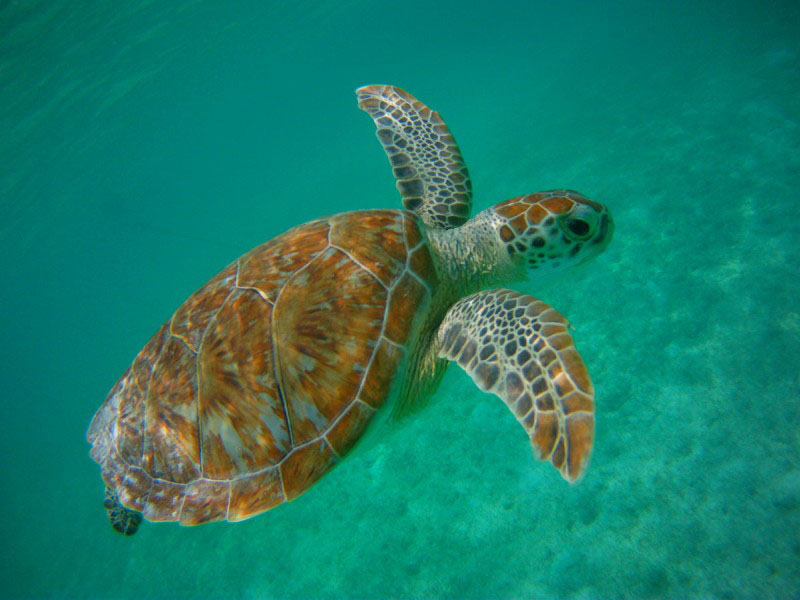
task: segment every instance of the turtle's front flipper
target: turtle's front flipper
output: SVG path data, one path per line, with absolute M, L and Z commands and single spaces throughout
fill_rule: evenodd
M 462 225 L 470 216 L 472 197 L 471 182 L 457 145 L 447 126 L 437 112 L 433 111 L 407 92 L 397 87 L 380 85 L 371 85 L 357 89 L 359 107 L 372 117 L 377 127 L 377 135 L 389 158 L 405 208 L 414 212 L 430 227 L 441 229 L 453 228 Z
M 450 308 L 438 331 L 439 356 L 458 362 L 482 390 L 496 394 L 505 402 L 528 433 L 535 453 L 540 460 L 549 460 L 570 483 L 578 480 L 586 469 L 592 448 L 594 424 L 594 391 L 585 367 L 568 332 L 566 319 L 548 305 L 534 298 L 507 289 L 495 289 L 480 292 L 462 299 Z
M 111 524 L 116 531 L 124 535 L 129 536 L 135 534 L 142 520 L 142 513 L 125 508 L 120 502 L 116 492 L 106 486 L 104 505 L 108 513 Z

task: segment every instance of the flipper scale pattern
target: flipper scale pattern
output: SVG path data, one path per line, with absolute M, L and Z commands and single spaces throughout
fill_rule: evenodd
M 458 363 L 472 378 L 482 390 L 495 394 L 503 400 L 529 435 L 535 455 L 541 460 L 549 460 L 569 482 L 577 481 L 585 471 L 592 449 L 594 425 L 594 391 L 587 372 L 568 331 L 566 319 L 548 305 L 535 298 L 508 289 L 493 289 L 476 293 L 457 302 L 448 312 L 438 332 L 439 356 Z
M 377 127 L 377 136 L 390 161 L 405 208 L 414 212 L 430 227 L 444 229 L 458 227 L 467 221 L 471 210 L 472 198 L 471 180 L 455 140 L 439 114 L 426 106 L 409 93 L 397 87 L 382 85 L 370 85 L 357 90 L 359 107 L 372 117 Z

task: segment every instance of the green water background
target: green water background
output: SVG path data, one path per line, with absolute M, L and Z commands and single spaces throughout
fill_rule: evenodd
M 796 598 L 800 592 L 800 218 L 800 10 L 796 2 L 611 2 L 193 2 L 14 0 L 0 2 L 0 364 L 3 473 L 0 488 L 0 593 L 3 597 L 230 598 Z M 518 194 L 559 187 L 574 188 L 611 207 L 617 235 L 604 256 L 547 286 L 521 285 L 568 316 L 597 388 L 597 442 L 588 476 L 572 488 L 549 466 L 534 462 L 524 433 L 499 400 L 478 391 L 462 371 L 451 368 L 432 406 L 369 450 L 346 461 L 302 498 L 250 521 L 193 528 L 148 524 L 131 540 L 111 532 L 102 507 L 102 484 L 83 437 L 91 415 L 134 355 L 181 301 L 233 258 L 289 227 L 319 216 L 351 209 L 399 206 L 390 171 L 367 116 L 356 109 L 353 89 L 366 83 L 390 83 L 406 88 L 443 114 L 459 142 L 473 176 L 477 210 Z

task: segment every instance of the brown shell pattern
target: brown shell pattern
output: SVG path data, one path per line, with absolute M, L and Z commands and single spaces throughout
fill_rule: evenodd
M 341 214 L 297 227 L 248 252 L 193 294 L 152 338 L 112 390 L 88 429 L 93 458 L 101 465 L 104 482 L 118 494 L 121 502 L 153 521 L 177 521 L 189 525 L 224 519 L 235 521 L 248 518 L 300 495 L 349 451 L 388 394 L 394 376 L 403 361 L 415 314 L 426 305 L 437 278 L 416 218 L 406 211 L 376 210 Z

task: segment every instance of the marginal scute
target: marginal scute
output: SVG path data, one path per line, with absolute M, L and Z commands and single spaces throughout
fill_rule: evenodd
M 155 479 L 152 486 L 145 506 L 143 512 L 144 517 L 148 520 L 157 522 L 166 521 L 175 521 L 179 518 L 181 506 L 186 485 L 174 483 L 159 479 Z
M 120 456 L 115 447 L 111 446 L 108 450 L 105 461 L 102 466 L 102 477 L 106 484 L 112 489 L 118 489 L 122 483 L 128 470 L 128 466 Z
M 409 265 L 412 271 L 422 280 L 434 285 L 439 282 L 429 248 L 426 246 L 421 246 L 410 255 L 409 260 Z
M 142 469 L 135 467 L 129 467 L 122 482 L 119 487 L 119 497 L 123 504 L 129 508 L 141 512 L 144 508 L 152 486 L 153 480 Z
M 377 346 L 368 370 L 362 383 L 358 399 L 374 409 L 379 408 L 386 399 L 393 380 L 393 375 L 397 372 L 404 357 L 404 349 L 382 338 Z
M 322 438 L 314 442 L 296 449 L 281 463 L 280 468 L 281 478 L 283 482 L 286 498 L 290 501 L 302 494 L 338 461 L 336 456 L 326 442 Z
M 329 432 L 325 436 L 329 444 L 338 456 L 342 457 L 349 452 L 352 447 L 358 440 L 366 427 L 375 410 L 362 402 L 354 401 L 331 428 Z
M 135 377 L 132 372 L 132 367 L 129 367 L 112 388 L 102 405 L 96 412 L 91 421 L 86 435 L 87 441 L 91 444 L 90 457 L 100 465 L 104 463 L 108 453 L 109 441 L 113 436 L 112 430 L 117 430 L 116 424 L 120 402 L 125 396 L 125 391 Z
M 262 472 L 231 481 L 230 501 L 228 515 L 228 521 L 240 521 L 254 516 L 272 508 L 285 500 L 280 480 L 279 467 L 275 466 Z
M 409 323 L 418 312 L 424 311 L 430 293 L 417 279 L 406 273 L 392 290 L 389 302 L 389 310 L 386 318 L 384 335 L 390 340 L 400 345 L 405 345 L 408 340 L 408 336 L 410 332 Z
M 180 523 L 184 525 L 195 525 L 203 523 L 224 520 L 227 516 L 227 511 L 230 492 L 230 481 L 215 481 L 199 479 L 186 486 L 184 499 L 179 518 Z
M 405 213 L 403 218 L 405 239 L 407 248 L 411 250 L 417 247 L 422 240 L 419 223 L 416 217 L 411 213 Z

